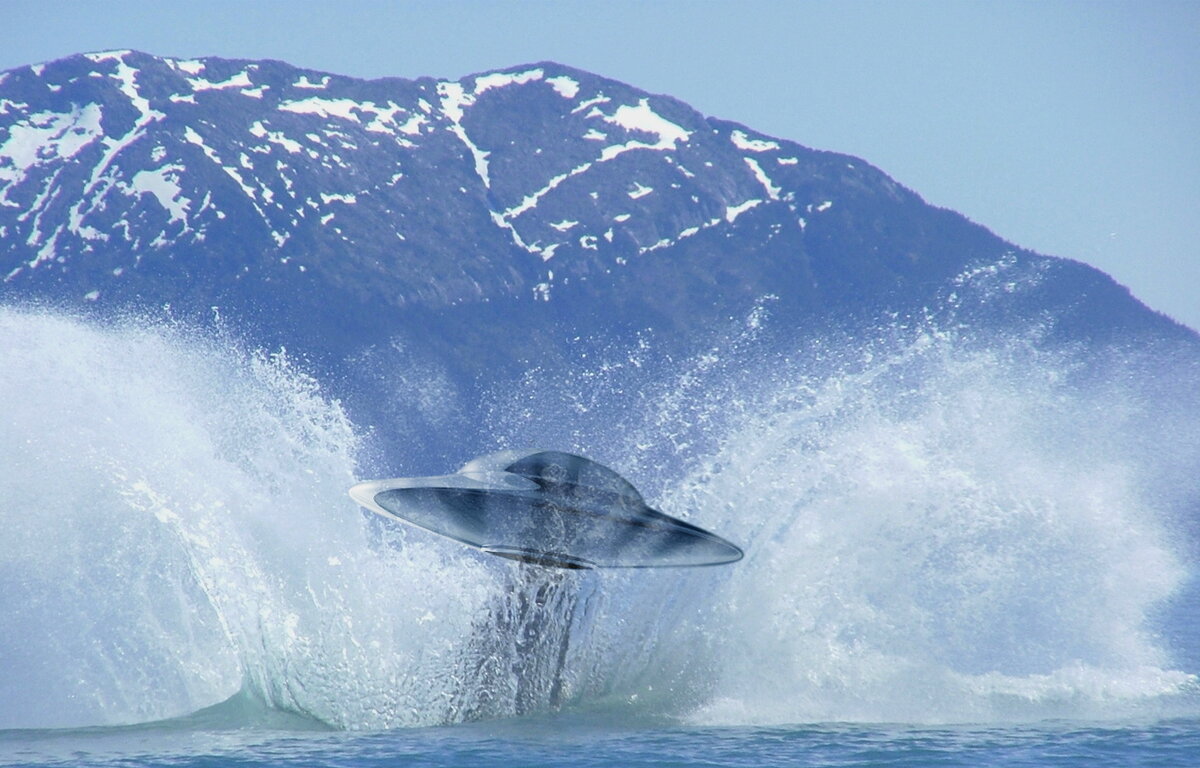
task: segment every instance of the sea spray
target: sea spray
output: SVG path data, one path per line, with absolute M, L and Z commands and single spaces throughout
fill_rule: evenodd
M 504 439 L 560 440 L 576 450 L 608 457 L 641 486 L 656 468 L 682 464 L 684 472 L 661 474 L 651 502 L 730 537 L 746 548 L 746 559 L 731 568 L 672 574 L 605 574 L 601 609 L 573 645 L 582 696 L 707 724 L 783 723 L 839 720 L 929 722 L 1119 716 L 1195 711 L 1198 690 L 1193 659 L 1177 641 L 1192 642 L 1198 630 L 1190 611 L 1165 619 L 1162 607 L 1189 598 L 1200 444 L 1194 351 L 1164 346 L 1092 349 L 1049 343 L 1037 327 L 1022 334 L 982 334 L 923 320 L 882 326 L 873 337 L 835 342 L 815 335 L 770 352 L 740 336 L 636 382 L 637 373 L 654 367 L 652 351 L 618 351 L 560 376 L 531 382 L 522 402 L 539 404 L 534 431 L 524 408 Z M 590 386 L 583 420 L 571 422 L 581 381 Z
M 0 476 L 0 580 L 5 620 L 0 631 L 0 727 L 48 727 L 134 722 L 176 716 L 217 702 L 243 688 L 269 704 L 343 727 L 431 724 L 456 719 L 445 692 L 454 690 L 462 649 L 496 587 L 497 575 L 471 560 L 447 560 L 448 549 L 403 543 L 403 533 L 373 531 L 344 493 L 353 478 L 356 435 L 339 407 L 281 356 L 241 353 L 225 340 L 137 321 L 104 328 L 40 311 L 0 311 L 0 398 L 6 405 Z
M 979 721 L 1156 713 L 1193 702 L 1195 662 L 1181 663 L 1177 642 L 1197 635 L 1190 611 L 1164 626 L 1160 607 L 1180 595 L 1194 559 L 1187 540 L 1200 451 L 1194 364 L 1157 350 L 1110 348 L 1102 354 L 1046 345 L 1038 335 L 982 338 L 928 323 L 894 324 L 853 343 L 813 334 L 782 350 L 759 343 L 757 315 L 689 360 L 656 356 L 651 338 L 497 390 L 487 421 L 498 447 L 547 446 L 586 453 L 624 473 L 661 509 L 711 528 L 746 547 L 746 560 L 724 568 L 574 574 L 539 580 L 527 566 L 497 560 L 362 515 L 346 497 L 362 439 L 337 403 L 283 355 L 247 353 L 219 335 L 134 321 L 100 326 L 44 312 L 0 310 L 0 396 L 7 407 L 0 437 L 0 592 L 5 618 L 0 630 L 0 728 L 135 722 L 184 714 L 237 694 L 344 729 L 430 725 L 569 708 L 635 719 L 676 718 L 705 723 L 772 723 L 823 720 Z
M 1190 474 L 1163 477 L 1158 449 L 1146 450 L 1145 431 L 1172 431 L 1132 379 L 1114 386 L 1110 368 L 1101 385 L 1078 350 L 1050 350 L 1021 339 L 993 337 L 986 346 L 935 328 L 919 328 L 881 349 L 865 348 L 863 360 L 820 378 L 784 366 L 741 424 L 723 436 L 721 448 L 680 484 L 681 501 L 726 530 L 743 520 L 747 557 L 696 631 L 719 634 L 720 680 L 692 717 L 703 722 L 788 722 L 822 720 L 952 721 L 1018 718 L 1114 716 L 1176 705 L 1196 694 L 1196 677 L 1178 668 L 1151 622 L 1156 610 L 1186 583 L 1188 550 L 1173 524 L 1177 517 L 1151 483 L 1189 484 Z M 1200 455 L 1195 435 L 1171 445 L 1194 458 Z

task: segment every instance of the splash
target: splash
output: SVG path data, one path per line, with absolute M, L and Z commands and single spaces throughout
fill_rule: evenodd
M 1060 717 L 1115 717 L 1195 710 L 1199 689 L 1189 645 L 1200 630 L 1190 612 L 1165 619 L 1164 607 L 1190 597 L 1200 440 L 1195 352 L 1166 348 L 1083 349 L 1045 344 L 1040 334 L 980 337 L 924 321 L 880 329 L 874 339 L 832 344 L 815 339 L 786 355 L 766 355 L 740 334 L 688 363 L 681 372 L 633 389 L 621 371 L 642 366 L 649 353 L 584 367 L 527 395 L 540 406 L 540 428 L 578 450 L 622 456 L 618 464 L 652 471 L 689 452 L 682 472 L 660 475 L 659 500 L 663 510 L 728 533 L 746 548 L 746 560 L 726 572 L 682 574 L 670 585 L 644 580 L 610 581 L 577 663 L 588 694 L 710 725 L 839 721 L 957 722 Z M 599 429 L 564 435 L 561 425 L 579 406 L 579 391 L 589 392 L 587 416 Z M 604 387 L 637 392 L 642 405 L 631 414 Z M 610 380 L 596 375 L 597 367 L 618 371 Z
M 219 335 L 138 322 L 101 326 L 37 311 L 0 312 L 0 400 L 7 405 L 0 440 L 0 670 L 0 728 L 129 723 L 185 715 L 235 697 L 340 728 L 420 726 L 570 709 L 717 724 L 863 720 L 921 722 L 1156 714 L 1178 704 L 1195 709 L 1197 659 L 1179 651 L 1198 635 L 1192 612 L 1166 619 L 1162 609 L 1188 590 L 1200 460 L 1196 356 L 1154 350 L 1049 348 L 1034 337 L 976 339 L 923 323 L 882 328 L 875 339 L 850 343 L 810 338 L 783 355 L 761 343 L 758 312 L 691 360 L 658 356 L 650 339 L 581 359 L 569 370 L 532 374 L 485 411 L 498 448 L 553 444 L 616 466 L 666 512 L 727 533 L 747 552 L 733 568 L 645 573 L 543 574 L 370 521 L 346 497 L 364 440 L 337 403 L 284 356 L 247 353 Z
M 747 564 L 730 578 L 695 629 L 714 647 L 710 698 L 690 716 L 707 723 L 855 720 L 922 722 L 1143 714 L 1196 703 L 1197 677 L 1180 669 L 1153 619 L 1188 582 L 1188 548 L 1180 524 L 1190 509 L 1168 503 L 1164 487 L 1198 498 L 1193 472 L 1164 473 L 1164 464 L 1198 465 L 1200 441 L 1180 424 L 1196 423 L 1196 391 L 1185 371 L 1156 368 L 1156 388 L 1175 389 L 1174 404 L 1148 399 L 1135 356 L 1126 352 L 1118 370 L 1070 350 L 1049 351 L 1022 340 L 992 338 L 985 347 L 925 327 L 825 377 L 802 376 L 795 369 L 763 388 L 757 403 L 721 440 L 720 448 L 677 486 L 678 503 L 747 538 Z
M 6 403 L 5 427 L 0 436 L 0 582 L 5 620 L 0 632 L 0 727 L 48 727 L 138 722 L 181 715 L 216 703 L 244 689 L 270 705 L 341 727 L 437 723 L 456 717 L 442 694 L 458 671 L 459 651 L 495 587 L 496 576 L 469 562 L 447 562 L 441 549 L 382 541 L 344 494 L 353 477 L 357 436 L 338 405 L 280 355 L 243 354 L 224 341 L 166 327 L 134 323 L 105 328 L 39 312 L 0 310 L 0 400 Z

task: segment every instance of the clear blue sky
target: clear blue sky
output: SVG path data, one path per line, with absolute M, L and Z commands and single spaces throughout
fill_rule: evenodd
M 999 1 L 887 0 L 876 2 L 616 0 L 430 1 L 343 0 L 339 2 L 198 0 L 177 3 L 145 0 L 0 0 L 0 70 L 90 50 L 132 48 L 162 55 L 274 58 L 309 67 L 358 76 L 456 76 L 549 58 L 684 100 L 704 113 L 738 121 L 763 132 L 810 146 L 850 153 L 871 162 L 936 205 L 956 209 L 1015 243 L 1045 253 L 1079 259 L 1109 272 L 1146 303 L 1198 329 L 1200 321 L 1200 2 L 1180 0 Z

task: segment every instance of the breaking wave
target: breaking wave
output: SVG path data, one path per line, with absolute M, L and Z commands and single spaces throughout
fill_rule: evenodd
M 411 727 L 568 708 L 711 723 L 883 720 L 914 722 L 1105 716 L 1195 708 L 1199 657 L 1192 599 L 1200 407 L 1194 357 L 1118 349 L 1104 357 L 1013 339 L 976 343 L 925 324 L 890 327 L 866 344 L 810 340 L 785 356 L 758 342 L 760 312 L 703 355 L 677 363 L 657 356 L 650 341 L 553 372 L 532 372 L 518 388 L 494 393 L 486 412 L 494 444 L 464 448 L 464 458 L 486 449 L 538 444 L 586 453 L 626 474 L 654 504 L 727 536 L 744 547 L 747 559 L 729 568 L 557 574 L 485 557 L 416 531 L 395 530 L 364 517 L 346 497 L 365 441 L 338 403 L 284 356 L 246 352 L 217 335 L 137 322 L 102 326 L 44 312 L 0 308 L 0 401 L 7 404 L 0 440 L 0 694 L 0 728 L 106 725 L 179 717 L 230 699 L 255 701 L 339 728 Z

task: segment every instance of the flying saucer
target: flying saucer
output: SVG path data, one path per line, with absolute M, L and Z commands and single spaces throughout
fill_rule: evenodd
M 544 566 L 572 569 L 674 567 L 719 565 L 740 560 L 744 554 L 737 546 L 710 532 L 649 507 L 636 489 L 615 471 L 586 458 L 558 451 L 527 453 L 508 451 L 474 459 L 452 475 L 367 481 L 353 486 L 348 493 L 358 504 L 385 517 L 408 523 L 496 556 Z

